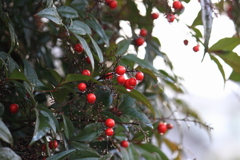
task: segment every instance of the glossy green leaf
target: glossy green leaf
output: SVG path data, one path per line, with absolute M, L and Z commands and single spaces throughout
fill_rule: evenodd
M 68 74 L 63 80 L 61 84 L 64 84 L 77 81 L 85 81 L 92 80 L 90 81 L 97 83 L 101 83 L 89 76 L 77 74 Z
M 127 150 L 129 154 L 130 159 L 135 160 L 139 160 L 140 158 L 140 154 L 136 149 L 135 145 L 131 144 L 130 144 Z
M 18 69 L 19 68 L 18 64 L 14 61 L 10 55 L 11 54 L 8 54 L 4 52 L 0 52 L 0 56 L 8 65 L 8 66 L 10 73 L 15 69 Z
M 155 158 L 157 157 L 153 154 L 143 149 L 136 146 L 137 150 L 141 153 L 141 156 L 145 158 L 147 160 L 159 160 Z
M 58 13 L 56 8 L 52 7 L 48 8 L 46 8 L 36 14 L 37 16 L 46 18 L 50 20 L 59 25 L 63 25 L 62 20 L 59 14 Z
M 103 128 L 102 123 L 92 123 L 90 124 L 89 124 L 74 137 L 73 136 L 72 140 L 79 141 L 85 141 L 89 142 L 95 140 L 100 136 L 103 131 Z
M 69 160 L 99 160 L 100 155 L 98 153 L 85 150 L 86 151 L 80 151 L 82 150 L 78 151 L 77 151 L 72 154 L 71 155 L 69 158 Z
M 95 94 L 97 98 L 96 102 L 99 103 L 100 103 L 106 107 L 108 107 L 112 104 L 113 100 L 113 95 L 108 87 L 100 86 L 99 86 L 97 90 L 96 88 Z
M 65 88 L 60 88 L 62 89 L 57 90 L 54 92 L 52 92 L 52 94 L 54 98 L 55 101 L 59 103 L 64 103 L 62 102 L 66 101 L 66 99 L 68 95 L 70 92 L 69 90 Z
M 123 109 L 133 106 L 136 101 L 137 100 L 127 94 L 122 94 L 121 100 L 121 104 L 119 105 L 119 109 Z
M 11 74 L 9 78 L 7 79 L 12 80 L 22 80 L 27 82 L 30 83 L 29 81 L 24 74 L 17 69 L 14 69 Z
M 151 153 L 155 153 L 154 152 L 158 154 L 161 158 L 163 160 L 169 160 L 165 154 L 160 150 L 161 149 L 149 143 L 145 144 L 142 144 L 137 146 Z
M 62 16 L 68 18 L 77 18 L 78 16 L 78 14 L 76 10 L 68 6 L 61 6 L 57 8 L 58 13 Z
M 121 147 L 120 153 L 121 151 L 122 159 L 125 160 L 133 160 L 129 158 L 131 157 L 130 156 L 127 150 L 128 149 L 122 148 Z
M 70 145 L 77 149 L 78 150 L 80 150 L 84 152 L 84 151 L 88 151 L 95 152 L 97 151 L 95 150 L 94 149 L 90 147 L 90 145 L 83 142 L 83 143 L 75 141 L 71 141 Z
M 0 159 L 3 160 L 22 160 L 20 156 L 19 156 L 11 149 L 7 147 L 1 147 L 0 150 Z
M 201 13 L 201 9 L 198 13 L 197 17 L 195 18 L 191 26 L 192 27 L 194 27 L 198 25 L 202 25 Z
M 107 47 L 109 46 L 109 42 L 108 38 L 105 33 L 105 32 L 102 27 L 99 23 L 97 19 L 96 20 L 95 16 L 91 15 L 88 16 L 92 17 L 85 20 L 87 21 L 85 21 L 88 25 L 89 26 L 96 32 L 98 33 L 98 34 L 103 40 L 107 46 Z
M 3 104 L 0 102 L 0 116 L 2 116 L 4 112 L 5 109 Z
M 4 123 L 0 117 L 0 139 L 5 142 L 11 145 L 12 147 L 13 145 L 13 139 L 11 134 L 8 128 Z
M 11 47 L 8 53 L 11 53 L 15 47 L 18 43 L 17 40 L 18 42 L 17 34 L 16 36 L 15 30 L 11 21 L 8 23 L 8 24 L 11 40 Z
M 88 26 L 88 25 L 81 21 L 77 20 L 76 20 L 72 22 L 68 29 L 72 32 L 79 35 L 85 35 L 86 33 L 91 34 L 91 30 Z
M 117 55 L 124 55 L 127 51 L 131 43 L 131 40 L 127 39 L 125 39 L 123 40 L 118 43 L 117 44 L 118 48 L 116 54 Z
M 240 44 L 240 38 L 238 37 L 234 37 L 230 38 L 224 38 L 220 40 L 216 43 L 211 46 L 208 50 L 208 52 L 212 52 L 217 54 L 220 53 L 218 54 L 224 53 L 230 51 L 231 51 L 237 46 Z
M 84 49 L 87 54 L 87 55 L 90 59 L 91 64 L 92 68 L 92 73 L 94 69 L 94 59 L 91 51 L 86 41 L 84 40 L 86 39 L 84 39 L 78 35 L 76 34 L 74 34 L 78 40 L 79 40 L 82 45 Z
M 31 145 L 35 142 L 42 138 L 42 137 L 46 135 L 46 133 L 50 130 L 51 126 L 49 124 L 48 118 L 44 116 L 40 113 L 38 112 L 40 111 L 36 110 L 36 120 L 35 127 L 32 140 L 31 141 L 29 145 Z
M 141 102 L 151 111 L 154 116 L 152 117 L 155 117 L 155 112 L 153 107 L 149 101 L 143 94 L 138 91 L 134 89 L 130 92 L 129 92 L 122 86 L 115 85 L 114 87 L 121 93 L 122 93 L 126 94 L 140 102 Z
M 233 70 L 229 78 L 231 80 L 236 82 L 240 82 L 240 73 L 236 72 Z
M 105 117 L 107 118 L 111 118 L 115 120 L 115 122 L 122 122 L 122 120 L 116 115 L 111 112 L 104 111 L 100 113 L 102 114 L 101 115 L 107 116 Z
M 210 54 L 211 59 L 215 62 L 218 67 L 219 71 L 220 71 L 223 78 L 224 84 L 226 81 L 225 72 L 223 68 L 223 67 L 219 61 L 215 56 L 211 55 Z
M 88 1 L 86 0 L 80 0 L 82 1 L 77 0 L 73 0 L 70 4 L 71 7 L 76 9 L 78 11 L 84 10 L 88 4 Z
M 90 35 L 87 36 L 89 36 L 91 40 L 95 50 L 98 56 L 100 64 L 101 63 L 103 62 L 103 54 L 97 43 L 95 41 Z
M 235 72 L 240 73 L 240 62 L 239 64 L 240 60 L 240 56 L 238 56 L 238 54 L 234 52 L 227 52 L 229 53 L 217 54 L 220 58 L 224 60 L 224 62 L 228 64 L 228 65 L 232 67 Z
M 71 149 L 69 150 L 63 151 L 56 154 L 52 156 L 47 158 L 47 160 L 63 160 L 67 157 L 74 153 L 76 150 L 77 149 Z
M 74 133 L 74 126 L 72 122 L 69 118 L 64 115 L 62 115 L 63 119 L 63 121 L 64 127 L 63 125 L 65 136 L 68 138 L 66 139 L 71 139 L 69 138 L 73 137 Z
M 62 78 L 59 74 L 58 72 L 53 69 L 48 69 L 48 70 L 59 84 L 60 82 L 61 84 Z
M 113 153 L 109 153 L 106 155 L 101 157 L 99 160 L 110 160 L 110 159 L 113 155 Z

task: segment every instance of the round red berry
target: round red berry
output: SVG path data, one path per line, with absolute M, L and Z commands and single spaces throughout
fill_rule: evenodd
M 175 18 L 175 15 L 171 13 L 169 14 L 168 14 L 166 18 L 167 18 L 168 22 L 173 22 Z
M 115 70 L 115 71 L 118 75 L 122 75 L 126 72 L 126 68 L 123 66 L 117 66 Z
M 87 99 L 88 103 L 92 104 L 96 101 L 96 97 L 95 94 L 91 93 L 90 93 L 88 94 L 87 95 Z
M 173 6 L 174 9 L 178 10 L 182 9 L 182 3 L 181 2 L 176 0 L 177 1 L 174 1 L 172 6 Z
M 15 104 L 11 104 L 9 107 L 10 111 L 12 114 L 16 114 L 17 113 L 19 109 L 19 105 L 14 103 Z
M 129 85 L 134 87 L 135 85 L 136 87 L 137 82 L 136 78 L 130 78 L 129 81 Z
M 167 126 L 168 129 L 172 129 L 174 127 L 172 123 L 168 123 Z
M 114 134 L 114 130 L 112 128 L 108 128 L 105 130 L 105 134 L 108 136 L 112 136 Z
M 85 58 L 85 59 L 88 64 L 91 64 L 90 58 L 88 57 Z
M 184 42 L 184 45 L 188 45 L 188 40 L 185 39 L 183 42 Z
M 152 19 L 157 19 L 159 17 L 159 13 L 152 13 L 151 15 Z
M 91 76 L 89 75 L 91 74 L 89 70 L 85 69 L 87 70 L 84 70 L 80 73 L 83 75 Z
M 113 119 L 109 118 L 110 119 L 105 120 L 105 123 L 106 127 L 111 128 L 113 128 L 115 125 L 115 121 Z
M 166 123 L 160 122 L 157 129 L 158 129 L 158 132 L 162 135 L 167 131 L 167 127 Z
M 193 51 L 196 52 L 200 51 L 199 50 L 199 47 L 201 46 L 197 45 L 193 47 Z
M 140 30 L 140 36 L 146 36 L 147 34 L 147 30 L 143 28 Z
M 121 142 L 120 145 L 125 148 L 127 148 L 129 146 L 129 142 L 125 140 Z
M 74 47 L 75 51 L 80 52 L 82 52 L 84 49 L 81 44 L 76 44 Z
M 58 147 L 58 143 L 55 139 L 54 141 L 50 141 L 49 143 L 49 147 L 50 149 L 57 148 Z
M 124 86 L 126 89 L 130 89 L 131 90 L 135 88 L 129 84 L 129 79 L 127 79 L 124 84 Z
M 118 5 L 118 4 L 116 0 L 113 0 L 109 2 L 108 5 L 110 8 L 111 9 L 115 9 Z
M 135 44 L 138 46 L 144 45 L 142 44 L 146 41 L 141 37 L 137 37 L 139 38 L 135 39 Z
M 113 77 L 113 73 L 110 72 L 110 73 L 105 74 L 105 79 L 112 79 Z
M 79 83 L 78 85 L 78 89 L 82 92 L 86 90 L 87 86 L 85 83 Z
M 140 81 L 142 81 L 144 77 L 144 74 L 141 72 L 137 72 L 135 76 L 136 79 Z
M 125 79 L 124 75 L 121 75 L 117 77 L 117 81 L 119 85 L 123 85 L 125 83 Z

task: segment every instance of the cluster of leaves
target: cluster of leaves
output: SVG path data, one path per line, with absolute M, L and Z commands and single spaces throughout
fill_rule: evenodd
M 171 62 L 166 54 L 160 50 L 161 44 L 159 40 L 151 34 L 154 27 L 153 21 L 150 17 L 153 10 L 157 10 L 163 14 L 172 13 L 178 15 L 182 13 L 175 12 L 166 0 L 142 0 L 146 15 L 141 15 L 137 3 L 133 0 L 119 0 L 117 9 L 110 10 L 103 0 L 77 0 L 55 1 L 51 0 L 19 1 L 1 0 L 0 6 L 1 24 L 0 33 L 1 37 L 0 54 L 0 137 L 1 141 L 0 158 L 5 159 L 39 159 L 45 157 L 49 159 L 97 159 L 101 160 L 108 159 L 159 159 L 168 160 L 166 156 L 160 149 L 161 144 L 165 143 L 173 152 L 181 149 L 177 144 L 161 135 L 156 131 L 159 121 L 173 121 L 178 124 L 182 121 L 190 121 L 198 123 L 208 129 L 212 129 L 201 122 L 194 111 L 182 100 L 175 97 L 169 98 L 165 91 L 169 88 L 177 94 L 185 93 L 180 81 L 181 78 L 174 74 Z M 233 50 L 240 42 L 238 37 L 226 38 L 221 40 L 212 46 L 208 47 L 211 30 L 213 9 L 209 0 L 200 0 L 202 9 L 191 26 L 188 26 L 198 42 L 202 43 L 205 47 L 205 53 L 210 53 L 211 58 L 218 66 L 225 80 L 226 80 L 222 66 L 216 56 L 220 57 L 234 69 L 230 79 L 240 81 L 239 56 Z M 115 69 L 120 64 L 127 68 L 126 76 L 131 77 L 138 71 L 144 72 L 145 76 L 144 80 L 138 84 L 136 88 L 129 92 L 122 85 L 117 85 Z M 134 44 L 134 40 L 139 36 L 136 31 L 141 28 L 145 28 L 148 32 L 148 36 L 144 37 L 146 44 L 143 48 L 146 52 L 144 59 L 138 58 L 139 47 Z M 104 133 L 105 127 L 103 122 L 108 118 L 114 119 L 117 125 L 114 129 L 114 136 L 106 137 Z M 170 71 L 156 69 L 153 65 L 153 60 L 157 57 L 161 57 Z M 132 35 L 123 34 L 119 31 L 125 29 L 119 24 L 123 21 L 128 22 Z M 86 93 L 94 93 L 98 100 L 93 104 L 89 104 L 86 100 Z M 19 106 L 19 112 L 15 114 L 10 114 L 8 106 L 16 102 Z M 57 140 L 60 146 L 54 150 L 50 150 L 47 144 L 51 140 Z M 87 88 L 86 92 L 80 92 L 76 86 L 81 82 L 87 83 Z M 76 52 L 72 47 L 78 43 L 82 44 L 85 52 L 81 53 Z M 120 142 L 126 139 L 131 143 L 127 149 L 120 147 Z M 198 24 L 204 26 L 204 42 L 201 42 L 203 35 L 197 28 Z M 80 75 L 85 68 L 91 70 L 91 76 Z M 106 79 L 106 73 L 113 73 L 113 80 Z M 174 114 L 177 110 L 185 118 L 179 118 Z M 134 47 L 135 53 L 128 53 L 129 47 Z M 41 150 L 42 144 L 46 144 L 46 151 Z M 91 60 L 89 65 L 85 60 L 86 56 Z M 153 143 L 152 136 L 156 139 L 157 143 Z M 176 159 L 181 159 L 181 151 Z M 189 3 L 185 0 L 181 3 Z

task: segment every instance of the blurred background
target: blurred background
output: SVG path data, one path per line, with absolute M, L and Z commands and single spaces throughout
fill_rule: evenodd
M 183 78 L 182 84 L 186 89 L 186 95 L 177 95 L 183 99 L 197 112 L 204 122 L 213 128 L 209 135 L 206 130 L 190 122 L 184 126 L 184 138 L 183 136 L 184 153 L 187 160 L 191 160 L 195 159 L 200 160 L 240 160 L 240 154 L 239 150 L 240 146 L 240 104 L 239 84 L 229 81 L 224 84 L 222 76 L 215 63 L 214 64 L 206 53 L 206 55 L 203 61 L 202 60 L 204 47 L 202 45 L 199 52 L 194 52 L 192 48 L 197 44 L 196 40 L 190 35 L 186 24 L 191 25 L 193 21 L 196 17 L 200 9 L 200 3 L 196 0 L 194 0 L 185 5 L 185 10 L 182 15 L 179 16 L 179 21 L 175 21 L 170 24 L 162 14 L 156 21 L 154 21 L 155 28 L 153 34 L 161 40 L 162 51 L 168 54 L 169 57 L 173 64 L 175 73 L 179 76 Z M 212 32 L 209 47 L 215 43 L 220 39 L 226 37 L 232 37 L 235 32 L 234 25 L 227 15 L 218 15 L 218 17 L 214 16 Z M 178 130 L 174 127 L 173 131 L 169 132 L 166 136 L 174 142 L 179 142 Z M 159 69 L 165 69 L 161 58 L 154 60 L 154 65 Z M 232 69 L 220 59 L 219 60 L 223 64 L 227 79 L 230 74 Z M 186 47 L 183 42 L 186 39 L 190 42 Z M 163 145 L 163 147 L 169 155 L 171 157 L 171 152 L 169 151 Z M 234 51 L 239 54 L 239 48 L 237 47 Z M 202 32 L 203 28 L 199 27 Z M 172 157 L 174 160 L 174 155 Z

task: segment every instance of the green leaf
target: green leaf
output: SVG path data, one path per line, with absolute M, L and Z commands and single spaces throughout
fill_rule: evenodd
M 9 78 L 7 79 L 12 80 L 20 80 L 25 81 L 29 83 L 31 83 L 29 81 L 24 74 L 17 69 L 14 69 L 11 74 Z
M 209 48 L 208 51 L 208 52 L 212 52 L 217 54 L 218 52 L 219 54 L 224 53 L 230 51 L 231 51 L 237 46 L 240 44 L 240 38 L 238 37 L 233 37 L 231 38 L 224 38 L 220 40 Z
M 40 111 L 36 110 L 36 120 L 35 127 L 32 140 L 31 141 L 29 145 L 31 145 L 35 142 L 42 138 L 42 137 L 46 135 L 46 134 L 50 129 L 51 126 L 49 124 L 48 118 L 44 116 L 40 113 L 38 112 Z
M 92 68 L 92 73 L 94 69 L 94 59 L 90 49 L 86 41 L 84 40 L 86 39 L 84 39 L 78 35 L 76 34 L 74 34 L 76 37 L 80 42 L 83 46 L 83 47 L 87 54 L 90 59 L 91 64 Z
M 3 160 L 22 160 L 20 156 L 17 155 L 14 151 L 7 147 L 3 147 L 1 148 L 0 149 L 0 159 Z
M 99 62 L 102 63 L 103 61 L 103 54 L 101 50 L 98 45 L 90 35 L 88 35 L 90 38 L 93 44 L 94 48 L 97 53 L 99 58 Z
M 77 81 L 86 81 L 90 80 L 96 83 L 101 83 L 89 76 L 77 74 L 68 74 L 64 79 L 61 84 L 64 84 Z
M 89 146 L 91 145 L 84 143 L 86 142 L 80 143 L 82 142 L 71 141 L 70 145 L 77 149 L 77 150 L 86 151 L 97 152 L 92 148 Z
M 18 64 L 14 61 L 10 55 L 11 54 L 8 54 L 4 52 L 0 52 L 0 57 L 5 61 L 7 61 L 5 62 L 9 65 L 8 66 L 10 73 L 15 69 L 18 69 L 19 68 Z
M 198 25 L 202 25 L 201 13 L 201 9 L 198 13 L 197 17 L 195 18 L 191 26 L 192 27 L 194 27 Z
M 60 130 L 59 124 L 56 118 L 53 114 L 52 111 L 50 111 L 47 107 L 43 106 L 38 106 L 37 108 L 39 109 L 40 113 L 41 113 L 46 117 L 48 118 L 49 122 L 49 124 L 54 132 L 56 133 L 56 129 Z
M 72 22 L 68 29 L 72 32 L 76 34 L 83 35 L 87 34 L 85 33 L 91 34 L 91 30 L 88 25 L 81 21 L 77 20 L 76 20 Z
M 127 150 L 129 154 L 129 158 L 132 160 L 139 160 L 140 158 L 140 154 L 136 149 L 135 145 L 131 144 L 130 144 Z
M 237 72 L 238 73 L 240 73 L 240 62 L 239 64 L 240 60 L 240 56 L 238 56 L 238 54 L 234 52 L 229 52 L 227 53 L 221 54 L 217 54 L 220 58 L 224 60 L 225 64 L 226 63 L 233 68 L 233 70 Z
M 14 48 L 18 43 L 18 41 L 17 43 L 18 39 L 13 26 L 12 22 L 10 21 L 8 24 L 10 34 L 11 40 L 11 47 L 8 53 L 11 53 L 12 52 Z
M 226 79 L 224 70 L 221 64 L 217 58 L 215 56 L 211 55 L 210 54 L 211 59 L 215 62 L 218 67 L 218 68 L 222 75 L 224 83 L 226 82 Z
M 48 69 L 48 70 L 59 84 L 60 82 L 61 84 L 62 78 L 58 73 L 58 72 L 52 69 Z
M 99 86 L 97 90 L 96 89 L 95 94 L 97 98 L 96 102 L 99 103 L 100 103 L 106 107 L 108 107 L 112 104 L 113 100 L 113 94 L 112 94 L 110 89 L 107 87 L 103 86 Z
M 110 160 L 110 159 L 113 155 L 113 153 L 109 153 L 106 155 L 101 157 L 99 160 Z
M 86 151 L 76 151 L 75 153 L 71 154 L 71 157 L 70 155 L 69 160 L 99 160 L 100 155 L 99 154 L 95 152 L 88 151 L 84 150 Z
M 62 115 L 63 119 L 64 127 L 63 125 L 65 136 L 66 134 L 67 139 L 71 139 L 69 138 L 73 137 L 74 133 L 74 126 L 72 122 L 69 118 L 64 115 Z
M 155 155 L 141 148 L 137 147 L 137 145 L 135 145 L 137 149 L 141 154 L 141 156 L 145 158 L 147 160 L 159 160 L 157 159 L 156 159 Z
M 4 112 L 5 109 L 3 104 L 0 102 L 0 116 L 2 116 Z
M 74 137 L 73 136 L 72 140 L 79 141 L 85 141 L 89 142 L 95 140 L 100 136 L 103 131 L 103 128 L 102 123 L 92 123 L 90 124 L 89 124 Z
M 240 82 L 240 73 L 236 72 L 233 70 L 229 78 L 229 79 L 233 81 Z
M 130 92 L 129 92 L 122 86 L 114 85 L 115 88 L 121 93 L 122 93 L 126 94 L 135 99 L 138 101 L 142 102 L 145 106 L 149 108 L 149 109 L 152 113 L 154 116 L 155 118 L 155 112 L 153 107 L 149 101 L 143 94 L 138 91 L 134 89 Z
M 71 7 L 76 9 L 77 11 L 81 11 L 85 9 L 86 7 L 87 5 L 88 7 L 88 1 L 86 0 L 80 0 L 82 1 L 77 0 L 73 0 L 70 4 Z
M 0 121 L 0 139 L 3 141 L 9 143 L 13 148 L 13 139 L 11 134 L 8 128 L 4 123 L 1 118 Z
M 70 155 L 76 151 L 76 149 L 69 149 L 71 150 L 63 151 L 52 156 L 47 158 L 47 160 L 63 160 Z
M 158 154 L 161 158 L 161 160 L 169 160 L 165 154 L 157 147 L 149 143 L 145 144 L 142 144 L 137 146 L 151 153 L 155 153 L 154 152 Z
M 116 55 L 124 55 L 127 51 L 131 43 L 131 40 L 127 39 L 125 39 L 121 41 L 117 44 L 118 47 L 118 51 L 117 49 Z
M 173 153 L 175 151 L 179 151 L 179 145 L 175 143 L 174 143 L 168 139 L 164 138 L 164 141 L 167 146 L 172 152 Z M 182 152 L 178 152 L 178 156 L 174 159 L 177 160 L 181 160 L 181 154 L 180 153 Z
M 68 6 L 61 6 L 57 8 L 57 10 L 60 14 L 61 15 L 64 17 L 69 18 L 77 18 L 78 16 L 78 14 L 76 10 Z
M 89 25 L 87 26 L 90 26 L 95 32 L 99 33 L 98 34 L 103 40 L 107 46 L 107 47 L 109 46 L 109 42 L 108 38 L 105 33 L 102 27 L 99 23 L 95 17 L 96 16 L 90 15 L 89 14 L 90 18 L 88 20 L 87 18 L 85 22 Z
M 70 92 L 69 90 L 65 88 L 62 88 L 54 92 L 52 92 L 52 96 L 53 95 L 55 101 L 59 103 L 64 103 L 62 102 L 66 101 L 66 98 Z
M 63 25 L 62 20 L 59 14 L 58 13 L 56 8 L 52 7 L 48 8 L 46 8 L 36 14 L 37 16 L 46 18 L 50 20 L 59 25 Z

